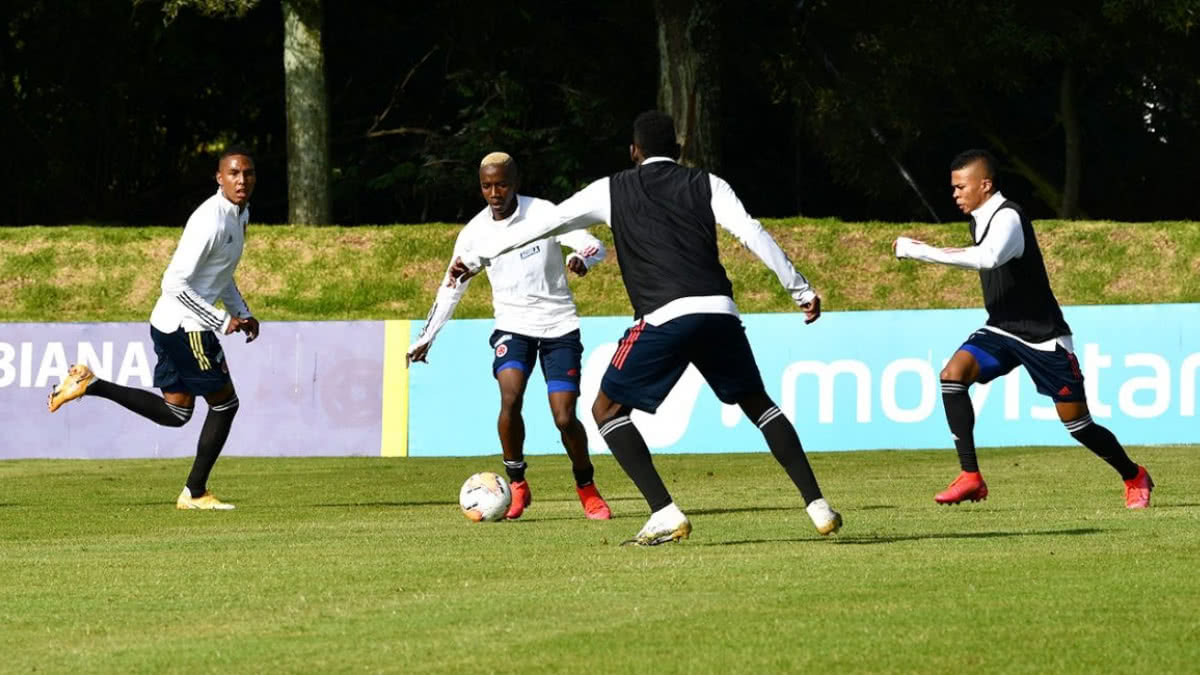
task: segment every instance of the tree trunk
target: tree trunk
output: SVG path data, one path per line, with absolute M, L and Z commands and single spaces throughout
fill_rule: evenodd
M 1064 68 L 1060 85 L 1060 115 L 1065 135 L 1065 169 L 1062 199 L 1058 213 L 1059 217 L 1065 219 L 1075 219 L 1081 217 L 1080 200 L 1082 161 L 1082 130 L 1076 100 L 1075 68 L 1069 61 Z
M 683 163 L 716 172 L 720 167 L 719 120 L 720 113 L 719 30 L 719 3 L 714 0 L 655 0 L 654 4 L 658 27 L 657 38 L 660 63 L 660 79 L 658 93 L 658 108 L 674 117 Z
M 284 64 L 287 120 L 288 176 L 288 221 L 295 224 L 327 224 L 331 223 L 329 116 L 325 78 L 322 40 L 323 18 L 323 0 L 282 0 L 284 27 Z

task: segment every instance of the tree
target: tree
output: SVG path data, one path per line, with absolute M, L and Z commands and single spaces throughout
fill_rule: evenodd
M 323 29 L 323 0 L 281 0 L 284 34 L 283 57 L 285 80 L 288 151 L 288 221 L 297 224 L 328 224 L 332 220 L 330 180 L 329 105 L 324 72 Z M 165 0 L 162 7 L 167 24 L 171 22 L 182 8 L 189 7 L 206 16 L 240 18 L 259 4 L 260 0 Z M 133 0 L 135 6 L 149 0 Z
M 326 224 L 331 223 L 329 115 L 322 44 L 323 0 L 282 0 L 284 23 L 284 60 L 288 139 L 288 185 L 289 221 L 298 224 Z
M 654 5 L 658 28 L 657 41 L 660 65 L 659 74 L 658 106 L 674 118 L 681 147 L 681 159 L 685 164 L 701 166 L 713 171 L 720 170 L 721 151 L 719 140 L 719 125 L 721 98 L 719 57 L 720 49 L 719 4 L 714 0 L 655 0 Z

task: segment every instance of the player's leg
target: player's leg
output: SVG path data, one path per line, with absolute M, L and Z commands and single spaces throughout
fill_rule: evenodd
M 594 482 L 594 467 L 588 453 L 587 434 L 576 413 L 576 405 L 579 394 L 582 348 L 578 329 L 561 337 L 540 340 L 539 351 L 541 365 L 547 386 L 549 402 L 554 422 L 560 433 L 561 440 L 571 461 L 577 494 L 588 519 L 605 520 L 611 518 L 611 511 L 599 492 Z
M 533 499 L 525 474 L 527 467 L 523 452 L 525 437 L 525 427 L 522 414 L 523 400 L 529 374 L 536 358 L 536 340 L 516 334 L 495 331 L 489 341 L 494 351 L 493 372 L 500 390 L 500 409 L 497 421 L 497 429 L 502 448 L 503 460 L 512 491 L 512 502 L 506 517 L 512 519 L 519 518 Z
M 658 327 L 640 322 L 625 333 L 603 378 L 592 409 L 593 417 L 614 458 L 638 488 L 651 510 L 650 518 L 635 537 L 627 542 L 639 545 L 655 545 L 685 538 L 691 533 L 691 524 L 675 504 L 654 465 L 647 444 L 629 416 L 635 408 L 653 413 L 685 370 L 687 362 L 681 353 L 679 324 L 686 316 Z
M 187 332 L 190 355 L 180 355 L 175 361 L 183 387 L 190 392 L 204 397 L 208 405 L 208 410 L 197 444 L 196 454 L 184 488 L 175 504 L 179 509 L 232 510 L 235 506 L 218 500 L 208 488 L 208 480 L 228 438 L 233 421 L 240 406 L 218 337 L 211 331 Z
M 825 535 L 835 532 L 841 527 L 842 518 L 825 500 L 794 427 L 767 394 L 743 325 L 738 317 L 730 315 L 700 315 L 695 318 L 700 324 L 694 334 L 698 337 L 689 343 L 687 354 L 722 403 L 739 405 L 748 418 L 758 426 L 772 454 L 800 491 L 808 513 L 819 533 Z
M 1121 477 L 1124 483 L 1127 508 L 1144 508 L 1149 506 L 1153 482 L 1146 470 L 1133 461 L 1115 436 L 1109 429 L 1093 421 L 1087 405 L 1083 376 L 1075 355 L 1059 344 L 1054 352 L 1046 352 L 1024 347 L 1022 351 L 1022 361 L 1040 393 L 1050 396 L 1054 401 L 1058 416 L 1072 437 L 1110 465 Z
M 978 466 L 974 436 L 975 414 L 968 390 L 972 383 L 985 383 L 1012 370 L 1017 363 L 999 337 L 986 331 L 976 331 L 955 353 L 940 374 L 944 411 L 960 463 L 960 473 L 945 490 L 935 495 L 935 501 L 940 504 L 956 504 L 966 501 L 979 501 L 987 498 L 988 489 Z
M 146 390 L 121 385 L 96 377 L 86 365 L 78 364 L 71 367 L 67 376 L 51 394 L 48 403 L 49 411 L 54 412 L 66 402 L 85 396 L 93 396 L 107 399 L 160 425 L 179 428 L 191 419 L 195 402 L 189 392 L 177 390 L 179 378 L 172 354 L 182 348 L 186 339 L 183 332 L 168 335 L 151 328 L 151 335 L 158 361 L 154 373 L 154 386 L 164 390 L 164 395 L 160 396 Z M 166 394 L 174 388 L 174 394 Z

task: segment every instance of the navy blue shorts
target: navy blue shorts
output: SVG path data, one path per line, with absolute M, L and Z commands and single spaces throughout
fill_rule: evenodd
M 151 335 L 157 359 L 153 381 L 154 386 L 165 392 L 181 392 L 200 396 L 220 391 L 232 382 L 225 357 L 218 338 L 212 331 L 187 332 L 182 327 L 171 333 L 164 333 L 151 326 Z
M 725 314 L 693 314 L 679 317 L 659 326 L 654 326 L 642 321 L 627 330 L 601 382 L 601 390 L 614 402 L 650 413 L 654 413 L 690 364 L 695 365 L 722 403 L 733 404 L 752 394 L 766 392 L 741 321 L 737 316 Z
M 562 336 L 554 338 L 538 338 L 497 330 L 488 339 L 494 354 L 492 369 L 494 377 L 502 370 L 512 368 L 519 369 L 528 377 L 539 356 L 548 393 L 567 391 L 579 393 L 580 387 L 581 360 L 583 349 L 579 330 L 575 330 Z
M 1010 372 L 1019 365 L 1024 366 L 1034 382 L 1039 393 L 1050 397 L 1056 402 L 1077 402 L 1085 400 L 1084 379 L 1075 356 L 1060 345 L 1052 352 L 1033 349 L 1019 340 L 985 330 L 978 330 L 959 348 L 972 354 L 981 368 L 978 383 L 986 383 Z

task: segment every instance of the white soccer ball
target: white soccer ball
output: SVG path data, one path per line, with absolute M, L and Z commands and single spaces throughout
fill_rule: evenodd
M 474 522 L 487 521 L 497 521 L 503 519 L 511 504 L 512 494 L 508 482 L 501 476 L 492 472 L 481 472 L 473 475 L 464 482 L 460 491 L 460 506 L 465 516 Z

